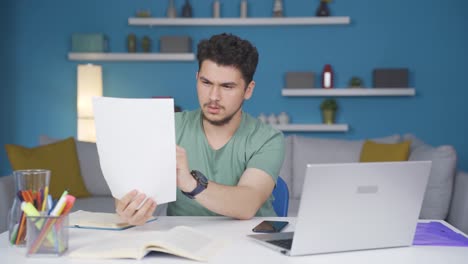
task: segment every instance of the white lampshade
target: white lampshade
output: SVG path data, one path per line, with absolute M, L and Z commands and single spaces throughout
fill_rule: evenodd
M 77 104 L 78 126 L 78 140 L 94 142 L 96 141 L 96 136 L 94 122 L 94 116 L 92 106 L 92 97 L 99 97 L 103 95 L 102 67 L 99 65 L 94 65 L 88 64 L 86 65 L 78 65 L 77 70 Z

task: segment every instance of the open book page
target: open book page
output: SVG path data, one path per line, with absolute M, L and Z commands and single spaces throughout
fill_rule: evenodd
M 155 251 L 162 252 L 199 261 L 206 261 L 222 248 L 225 244 L 223 240 L 213 238 L 192 228 L 183 226 L 179 226 L 167 231 L 147 231 L 140 233 L 118 233 L 110 239 L 98 240 L 84 247 L 78 249 L 71 252 L 69 256 L 75 258 L 90 258 L 101 259 L 124 258 L 142 259 L 149 251 Z
M 117 229 L 124 229 L 133 226 L 126 222 L 121 219 L 117 214 L 107 213 L 90 212 L 86 211 L 79 210 L 70 214 L 69 219 L 69 225 L 74 227 L 87 228 Z M 156 217 L 152 217 L 148 222 L 156 219 Z

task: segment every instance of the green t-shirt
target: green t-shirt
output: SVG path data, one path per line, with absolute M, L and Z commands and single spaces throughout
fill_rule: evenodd
M 222 185 L 236 186 L 245 170 L 249 168 L 257 168 L 269 174 L 276 182 L 284 157 L 284 138 L 281 132 L 243 112 L 240 126 L 230 140 L 221 149 L 213 150 L 209 145 L 203 130 L 201 110 L 186 112 L 180 112 L 175 114 L 176 138 L 176 143 L 187 151 L 189 170 L 197 170 L 201 172 L 210 180 Z M 168 205 L 168 215 L 200 216 L 214 216 L 219 215 L 202 206 L 195 200 L 187 197 L 178 189 L 177 194 L 177 200 Z M 256 216 L 276 216 L 272 204 L 273 197 L 271 196 L 258 211 Z

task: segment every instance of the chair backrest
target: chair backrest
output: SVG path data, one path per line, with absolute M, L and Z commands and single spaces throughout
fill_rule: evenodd
M 282 217 L 286 217 L 288 212 L 289 202 L 289 192 L 288 187 L 285 181 L 280 177 L 278 177 L 276 185 L 272 193 L 274 197 L 274 200 L 272 204 L 275 211 L 278 216 Z

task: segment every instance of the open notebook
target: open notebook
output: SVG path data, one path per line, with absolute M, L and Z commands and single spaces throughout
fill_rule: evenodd
M 135 259 L 140 260 L 150 252 L 154 251 L 166 253 L 198 261 L 206 261 L 224 246 L 224 240 L 215 239 L 207 235 L 192 228 L 184 226 L 178 226 L 166 231 L 123 232 L 116 233 L 110 237 L 93 240 L 93 242 L 85 246 L 70 252 L 69 256 L 73 258 L 104 259 Z
M 107 213 L 90 212 L 86 211 L 79 210 L 70 214 L 69 219 L 69 226 L 73 227 L 93 229 L 117 230 L 121 230 L 129 228 L 133 226 L 120 219 L 120 218 L 117 214 Z M 154 216 L 147 221 L 150 222 L 156 220 L 157 218 Z

